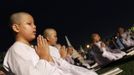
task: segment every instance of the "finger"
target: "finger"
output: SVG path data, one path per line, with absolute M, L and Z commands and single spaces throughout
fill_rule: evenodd
M 37 46 L 39 46 L 39 35 L 37 38 Z
M 63 44 L 63 48 L 65 51 L 65 46 Z
M 43 47 L 45 45 L 45 41 L 42 35 L 41 39 L 42 37 L 42 41 Z
M 44 39 L 44 44 L 48 46 L 48 43 L 46 39 Z
M 38 53 L 38 50 L 36 45 L 35 48 L 36 53 Z
M 41 40 L 41 35 L 39 35 L 39 46 L 42 46 L 42 40 L 41 42 L 42 38 Z
M 66 52 L 68 49 L 69 48 L 65 48 Z
M 61 46 L 59 43 L 59 48 L 60 50 Z

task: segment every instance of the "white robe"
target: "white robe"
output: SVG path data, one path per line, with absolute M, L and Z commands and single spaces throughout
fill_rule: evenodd
M 129 32 L 126 32 L 121 35 L 122 39 L 122 43 L 129 47 L 132 46 L 134 46 L 134 40 L 131 39 L 132 36 L 131 36 Z
M 34 48 L 31 47 L 21 42 L 15 42 L 9 49 L 4 59 L 3 66 L 7 71 L 10 71 L 16 75 L 70 75 L 72 74 L 65 73 L 61 70 L 56 67 L 51 65 L 48 61 L 41 59 L 39 59 L 39 58 L 34 49 Z
M 85 69 L 86 68 L 79 67 L 71 64 L 66 61 L 60 57 L 59 50 L 56 48 L 52 46 L 49 46 L 50 52 L 51 55 L 55 62 L 55 64 L 53 65 L 55 65 L 59 68 L 65 72 L 70 73 L 74 75 L 97 75 L 94 71 Z
M 125 54 L 126 56 L 126 53 L 122 51 L 119 53 L 113 53 L 109 51 L 107 51 L 107 47 L 101 47 L 101 43 L 103 42 L 100 41 L 96 43 L 95 43 L 100 49 L 103 53 L 102 52 L 102 56 L 107 58 L 112 61 L 112 60 L 116 60 L 121 59 Z

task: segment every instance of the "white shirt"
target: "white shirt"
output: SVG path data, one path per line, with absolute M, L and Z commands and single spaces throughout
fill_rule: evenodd
M 70 75 L 72 74 L 63 73 L 63 71 L 54 66 L 53 66 L 47 61 L 42 59 L 41 61 L 33 48 L 21 42 L 15 42 L 9 49 L 4 59 L 4 63 L 3 64 L 4 68 L 8 71 L 11 70 L 11 72 L 12 72 L 16 75 Z

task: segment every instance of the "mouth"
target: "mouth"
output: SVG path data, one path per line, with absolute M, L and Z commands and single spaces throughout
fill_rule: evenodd
M 36 31 L 33 31 L 33 34 L 36 35 Z

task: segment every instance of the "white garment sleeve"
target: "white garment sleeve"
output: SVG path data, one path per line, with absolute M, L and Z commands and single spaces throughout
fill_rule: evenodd
M 59 66 L 57 66 L 65 72 L 70 73 L 73 75 L 99 75 L 97 73 L 91 70 L 85 69 L 86 68 L 76 66 L 69 63 L 63 59 L 59 59 L 58 61 L 57 59 L 57 64 L 58 62 Z
M 19 50 L 17 51 L 10 51 L 10 54 L 9 52 L 6 58 L 5 56 L 5 62 L 4 60 L 5 65 L 6 63 L 8 64 L 3 66 L 7 67 L 6 66 L 10 68 L 12 72 L 16 75 L 63 75 L 62 71 L 51 65 L 50 64 L 50 63 L 45 60 L 42 60 L 44 59 L 38 61 L 36 65 L 33 65 L 33 62 L 28 57 L 27 58 L 28 54 L 24 52 L 19 52 Z

